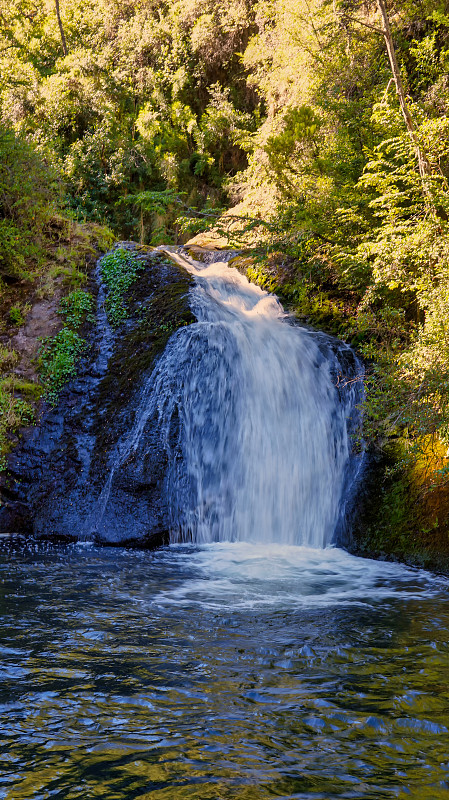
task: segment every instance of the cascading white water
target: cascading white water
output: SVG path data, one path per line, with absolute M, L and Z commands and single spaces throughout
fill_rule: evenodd
M 179 330 L 172 336 L 141 397 L 134 428 L 121 444 L 116 466 L 145 447 L 145 426 L 157 409 L 162 446 L 166 449 L 169 463 L 166 484 L 172 541 L 247 541 L 324 547 L 331 542 L 339 516 L 347 473 L 350 448 L 347 419 L 354 411 L 355 391 L 347 391 L 342 399 L 335 386 L 338 363 L 330 350 L 325 357 L 313 332 L 289 324 L 278 300 L 251 283 L 236 270 L 221 262 L 203 265 L 170 252 L 196 277 L 190 304 L 199 322 Z M 107 486 L 102 501 L 104 508 L 109 490 Z

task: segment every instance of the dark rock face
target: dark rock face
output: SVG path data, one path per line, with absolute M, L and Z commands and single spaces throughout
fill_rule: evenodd
M 10 456 L 7 469 L 0 478 L 0 532 L 18 532 L 51 539 L 74 540 L 95 535 L 97 540 L 110 544 L 124 544 L 155 547 L 168 541 L 167 512 L 163 489 L 166 470 L 166 455 L 159 442 L 157 422 L 154 416 L 145 422 L 145 453 L 125 459 L 115 471 L 110 469 L 120 442 L 132 426 L 136 410 L 142 401 L 143 388 L 156 360 L 173 332 L 179 327 L 196 321 L 189 307 L 188 294 L 192 279 L 188 274 L 161 254 L 152 252 L 131 243 L 125 243 L 145 264 L 138 280 L 131 288 L 126 299 L 129 312 L 128 320 L 116 331 L 110 330 L 104 314 L 102 290 L 99 295 L 97 327 L 87 335 L 90 345 L 88 356 L 82 362 L 78 377 L 65 388 L 56 408 L 45 407 L 39 424 L 25 432 L 21 443 Z

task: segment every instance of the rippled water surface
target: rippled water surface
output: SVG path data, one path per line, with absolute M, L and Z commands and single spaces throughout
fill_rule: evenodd
M 84 546 L 1 548 L 1 602 L 0 699 L 1 733 L 0 797 L 15 800 L 47 799 L 162 800 L 261 800 L 265 798 L 447 798 L 449 794 L 449 616 L 446 580 L 398 566 L 357 559 L 333 548 L 323 551 L 292 547 L 217 544 L 200 547 L 176 546 L 154 553 Z

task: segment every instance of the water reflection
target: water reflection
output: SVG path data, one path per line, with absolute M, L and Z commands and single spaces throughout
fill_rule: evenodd
M 261 800 L 267 798 L 446 798 L 449 787 L 448 605 L 445 581 L 410 569 L 355 559 L 339 551 L 309 552 L 296 548 L 266 549 L 240 545 L 199 548 L 174 547 L 154 554 L 78 547 L 58 548 L 30 546 L 3 552 L 0 580 L 2 621 L 0 664 L 1 761 L 0 798 L 11 800 L 87 798 L 173 800 Z

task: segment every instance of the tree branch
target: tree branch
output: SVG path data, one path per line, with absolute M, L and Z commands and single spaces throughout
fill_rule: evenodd
M 366 22 L 352 16 L 346 13 L 340 15 L 345 19 L 361 25 L 372 30 L 383 36 L 385 35 L 385 31 L 378 27 Z
M 65 56 L 69 55 L 68 54 L 68 50 L 65 36 L 61 19 L 60 13 L 59 0 L 55 0 L 55 6 L 58 24 L 60 32 L 62 47 Z

